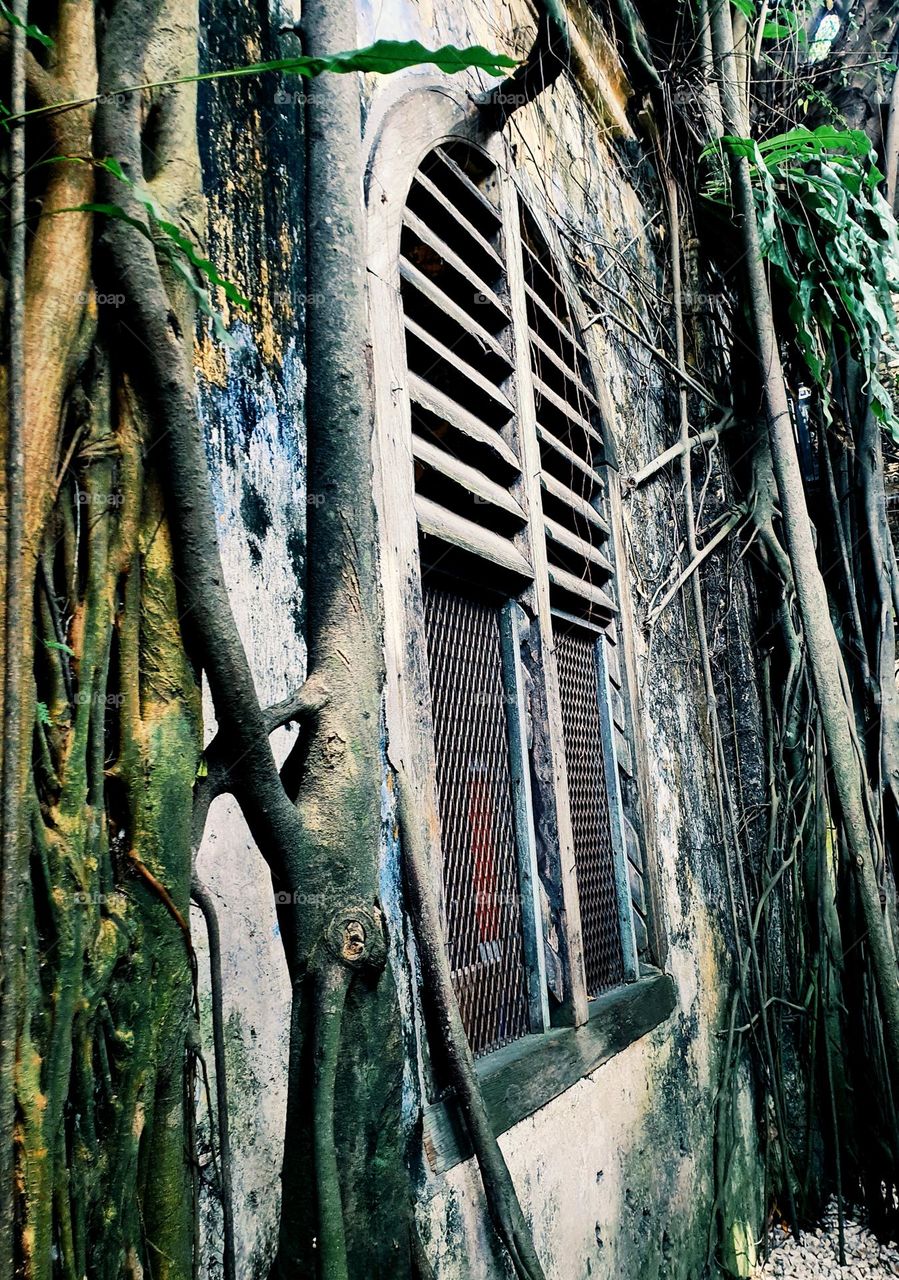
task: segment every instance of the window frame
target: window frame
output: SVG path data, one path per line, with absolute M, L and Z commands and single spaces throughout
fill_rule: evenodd
M 408 194 L 419 166 L 434 146 L 467 140 L 496 165 L 512 327 L 519 455 L 533 573 L 534 624 L 538 630 L 547 717 L 544 747 L 557 840 L 550 852 L 549 873 L 558 894 L 552 905 L 562 971 L 562 998 L 553 1027 L 583 1028 L 629 984 L 639 988 L 662 975 L 637 959 L 610 685 L 604 634 L 597 631 L 595 647 L 607 793 L 612 828 L 625 983 L 589 1002 L 587 995 L 561 709 L 539 479 L 541 465 L 525 301 L 518 195 L 522 195 L 562 272 L 568 265 L 539 209 L 519 190 L 501 137 L 483 133 L 478 113 L 465 93 L 442 84 L 400 85 L 367 130 L 371 141 L 366 178 L 370 326 L 375 409 L 373 452 L 385 618 L 386 710 L 390 759 L 401 765 L 430 831 L 429 854 L 441 918 L 445 919 L 433 729 L 424 623 L 419 530 L 412 504 L 415 492 L 411 403 L 406 387 L 406 349 L 400 283 L 400 236 Z M 516 637 L 520 607 L 512 599 L 502 611 L 504 684 L 510 697 L 509 740 L 522 896 L 531 1034 L 480 1059 L 479 1068 L 490 1074 L 503 1054 L 551 1032 L 543 942 L 544 931 L 530 775 L 521 649 Z M 620 496 L 614 482 L 608 485 L 616 584 L 621 577 L 614 553 L 621 543 Z M 662 959 L 652 877 L 648 874 L 653 961 Z M 633 729 L 631 665 L 624 655 L 621 664 L 628 685 L 625 712 Z M 574 317 L 581 320 L 578 292 L 571 286 L 567 297 Z M 622 613 L 618 620 L 619 641 L 630 620 Z M 603 405 L 604 433 L 609 448 L 609 422 Z

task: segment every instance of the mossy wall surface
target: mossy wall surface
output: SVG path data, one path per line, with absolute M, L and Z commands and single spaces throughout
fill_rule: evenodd
M 668 474 L 625 503 L 627 590 L 635 612 L 640 721 L 647 745 L 646 773 L 669 971 L 677 984 L 678 1008 L 666 1022 L 504 1136 L 502 1143 L 548 1273 L 554 1280 L 613 1277 L 641 1280 L 695 1280 L 704 1275 L 714 1213 L 714 1111 L 725 997 L 730 984 L 727 893 L 695 641 L 684 602 L 677 599 L 655 626 L 651 647 L 641 627 L 651 597 L 669 572 L 679 544 L 676 476 Z M 198 388 L 216 491 L 226 574 L 261 695 L 273 701 L 297 685 L 304 674 L 304 574 L 305 483 L 303 332 L 308 305 L 303 276 L 303 180 L 302 83 L 273 77 L 202 88 L 200 125 L 210 258 L 254 303 L 252 317 L 232 320 L 235 346 L 222 352 L 204 334 L 198 345 Z M 223 934 L 239 1272 L 250 1280 L 265 1276 L 276 1238 L 290 995 L 267 873 L 234 804 L 221 801 L 213 811 L 198 870 L 218 902 Z M 621 130 L 623 97 L 598 114 L 585 109 L 570 83 L 561 83 L 537 106 L 514 118 L 508 132 L 530 201 L 570 229 L 572 246 L 610 291 L 597 302 L 646 325 L 664 345 L 671 312 L 664 298 L 665 220 L 658 178 L 635 136 Z M 622 331 L 597 322 L 586 332 L 606 392 L 623 473 L 642 465 L 677 438 L 675 387 L 646 350 Z M 489 1280 L 506 1274 L 492 1241 L 476 1168 L 465 1163 L 417 1188 L 420 1229 L 439 1280 Z M 361 5 L 358 44 L 382 37 L 523 49 L 533 18 L 525 3 L 402 3 Z M 299 15 L 232 0 L 204 7 L 204 57 L 210 68 L 280 55 L 276 30 Z M 744 1139 L 725 1198 L 724 1231 L 732 1270 L 745 1275 L 763 1214 L 752 1096 L 744 1078 L 737 1113 Z M 729 657 L 741 683 L 741 730 L 751 739 L 758 729 L 752 658 L 738 640 L 747 633 L 745 593 L 736 570 Z M 412 1049 L 416 1029 L 406 974 L 396 848 L 384 843 L 384 906 L 394 931 L 393 956 Z M 369 124 L 399 87 L 395 80 L 365 84 L 364 109 Z M 207 1274 L 218 1275 L 215 1197 L 205 1196 Z M 405 1082 L 407 1122 L 414 1125 L 419 1090 L 412 1053 Z M 435 79 L 425 71 L 408 75 L 409 84 Z M 202 922 L 194 921 L 202 957 Z

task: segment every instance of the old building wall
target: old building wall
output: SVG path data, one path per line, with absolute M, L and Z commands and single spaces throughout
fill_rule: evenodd
M 725 997 L 729 986 L 726 878 L 716 819 L 710 751 L 691 619 L 679 597 L 648 633 L 642 628 L 649 604 L 678 553 L 676 483 L 666 476 L 624 502 L 628 596 L 633 612 L 649 829 L 667 947 L 665 966 L 677 983 L 677 1008 L 670 1018 L 504 1136 L 502 1143 L 549 1276 L 556 1280 L 598 1276 L 688 1280 L 703 1275 L 715 1200 L 714 1111 Z M 198 386 L 219 513 L 226 574 L 261 695 L 276 700 L 301 681 L 304 671 L 303 619 L 305 506 L 303 415 L 302 331 L 307 307 L 302 264 L 302 82 L 271 78 L 205 86 L 200 104 L 210 257 L 254 301 L 253 315 L 233 321 L 234 347 L 222 352 L 204 335 L 198 345 Z M 568 81 L 513 119 L 507 131 L 526 194 L 568 232 L 568 245 L 597 285 L 590 315 L 611 310 L 664 343 L 671 320 L 663 282 L 667 239 L 658 178 L 628 126 L 615 57 L 582 14 L 581 50 L 590 109 Z M 275 1241 L 290 996 L 267 873 L 235 806 L 220 801 L 213 813 L 198 868 L 219 906 L 223 935 L 240 1275 L 264 1277 Z M 597 319 L 588 330 L 624 474 L 661 452 L 677 434 L 673 386 L 647 351 L 610 320 Z M 534 18 L 525 3 L 385 1 L 360 5 L 359 45 L 383 37 L 526 51 Z M 477 1171 L 469 1161 L 441 1176 L 422 1174 L 418 1218 L 438 1280 L 485 1280 L 505 1274 L 493 1251 Z M 219 67 L 279 55 L 276 30 L 299 16 L 277 7 L 266 16 L 242 0 L 206 6 L 206 65 Z M 736 1111 L 746 1139 L 726 1200 L 726 1233 L 744 1256 L 760 1226 L 760 1174 L 754 1163 L 752 1099 L 745 1082 Z M 369 131 L 403 86 L 398 77 L 364 86 Z M 395 848 L 384 845 L 385 901 L 396 925 L 401 911 Z M 204 1198 L 209 1275 L 218 1275 L 215 1197 Z M 417 1104 L 416 1072 L 409 1064 L 407 1098 L 410 1124 Z M 402 973 L 399 987 L 408 1018 L 414 1017 L 409 983 Z M 435 81 L 428 69 L 404 76 L 408 85 Z M 475 91 L 487 83 L 473 76 L 460 81 Z

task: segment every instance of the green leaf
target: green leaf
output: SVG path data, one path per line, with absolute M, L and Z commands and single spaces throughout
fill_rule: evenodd
M 733 0 L 734 5 L 747 19 L 752 20 L 755 16 L 755 8 L 753 0 Z
M 824 426 L 833 421 L 831 361 L 835 338 L 853 350 L 862 367 L 876 413 L 885 430 L 899 442 L 899 415 L 879 372 L 883 361 L 899 365 L 899 226 L 879 188 L 882 178 L 874 163 L 871 144 L 864 132 L 825 125 L 813 130 L 798 128 L 756 143 L 751 138 L 728 138 L 703 153 L 713 168 L 703 194 L 721 204 L 728 192 L 725 154 L 747 159 L 752 180 L 761 248 L 792 327 L 791 339 L 819 393 L 817 402 Z
M 62 652 L 72 657 L 76 657 L 75 651 L 72 648 L 65 644 L 60 642 L 45 640 L 44 643 L 45 647 L 51 650 Z
M 252 303 L 241 294 L 234 284 L 221 276 L 211 261 L 200 256 L 187 236 L 174 224 L 154 216 L 154 224 L 168 237 L 195 269 L 202 273 L 214 285 L 221 288 L 230 302 L 245 309 L 250 309 Z M 145 202 L 145 206 L 150 210 L 150 204 Z
M 47 704 L 39 700 L 36 704 L 36 714 L 38 724 L 48 726 L 52 725 L 52 721 Z
M 455 74 L 467 69 L 479 69 L 497 77 L 520 65 L 520 60 L 505 55 L 494 53 L 480 45 L 464 48 L 448 45 L 432 51 L 419 42 L 381 40 L 370 46 L 322 57 L 298 56 L 255 63 L 241 67 L 181 78 L 176 82 L 205 81 L 277 71 L 313 78 L 327 72 L 341 74 L 356 72 L 387 74 L 423 65 L 434 65 L 448 74 Z
M 160 249 L 171 267 L 184 281 L 192 293 L 200 312 L 211 320 L 216 339 L 224 345 L 232 345 L 233 341 L 228 333 L 221 315 L 214 305 L 207 289 L 198 282 L 194 269 L 202 274 L 213 284 L 221 288 L 234 305 L 249 309 L 251 304 L 232 283 L 224 279 L 210 261 L 199 254 L 187 236 L 174 224 L 156 214 L 161 214 L 158 204 L 150 197 L 141 195 L 115 161 L 106 160 L 98 163 L 135 189 L 138 199 L 149 215 L 148 223 L 132 216 L 121 205 L 105 202 L 91 202 L 54 211 L 55 213 L 86 212 L 97 214 L 126 223 Z M 152 232 L 157 228 L 164 238 L 161 242 Z
M 4 18 L 11 24 L 23 30 L 27 36 L 36 40 L 48 48 L 54 46 L 54 41 L 35 25 L 23 22 L 9 7 L 4 0 L 0 0 L 0 18 Z
M 298 56 L 255 63 L 238 67 L 119 87 L 112 91 L 117 95 L 186 84 L 206 82 L 278 71 L 313 78 L 327 72 L 344 74 L 354 72 L 385 74 L 424 65 L 434 65 L 450 75 L 469 69 L 477 69 L 497 77 L 520 66 L 521 60 L 502 54 L 494 53 L 480 45 L 464 48 L 448 45 L 432 51 L 417 41 L 404 42 L 381 40 L 370 46 L 321 57 Z M 66 100 L 0 118 L 7 129 L 11 121 L 89 104 L 98 100 L 99 94 L 84 98 Z

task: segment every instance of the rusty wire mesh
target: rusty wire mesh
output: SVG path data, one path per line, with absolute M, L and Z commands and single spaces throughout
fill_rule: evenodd
M 575 851 L 576 874 L 581 916 L 587 991 L 591 998 L 622 981 L 624 975 L 608 797 L 603 760 L 600 718 L 598 678 L 593 639 L 570 631 L 556 636 L 564 740 Z
M 480 1055 L 527 1034 L 528 1024 L 521 909 L 513 812 L 498 609 L 455 593 L 427 587 L 424 596 L 442 844 L 447 945 L 455 988 L 473 1053 Z

